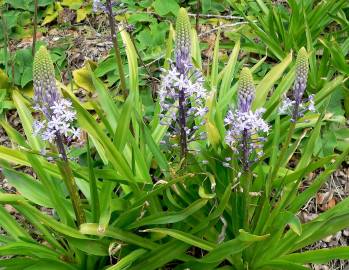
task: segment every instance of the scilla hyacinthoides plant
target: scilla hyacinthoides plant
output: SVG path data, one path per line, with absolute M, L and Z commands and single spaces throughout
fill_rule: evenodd
M 0 122 L 13 142 L 12 147 L 0 146 L 0 165 L 7 180 L 16 190 L 16 194 L 9 194 L 0 189 L 0 225 L 7 235 L 0 234 L 0 256 L 8 256 L 0 261 L 0 269 L 19 270 L 27 269 L 44 270 L 117 270 L 199 269 L 208 270 L 281 270 L 286 269 L 307 270 L 307 263 L 326 262 L 333 258 L 349 259 L 349 247 L 299 252 L 305 247 L 348 226 L 349 214 L 349 197 L 310 221 L 302 220 L 299 214 L 308 201 L 315 197 L 319 189 L 347 156 L 349 148 L 339 154 L 334 152 L 320 158 L 315 146 L 322 127 L 323 106 L 317 105 L 322 115 L 312 114 L 314 121 L 307 122 L 307 136 L 287 135 L 295 124 L 300 131 L 304 126 L 274 112 L 276 105 L 272 101 L 280 99 L 280 93 L 286 92 L 292 77 L 293 68 L 283 77 L 292 61 L 291 55 L 272 68 L 264 78 L 260 79 L 255 91 L 251 73 L 244 68 L 237 82 L 234 74 L 244 61 L 239 61 L 240 42 L 236 43 L 228 64 L 219 65 L 219 38 L 215 44 L 213 78 L 217 75 L 213 87 L 217 86 L 218 96 L 210 95 L 208 123 L 217 128 L 219 137 L 214 145 L 209 139 L 201 143 L 188 143 L 187 150 L 200 148 L 201 152 L 188 156 L 185 168 L 174 163 L 173 152 L 164 150 L 159 143 L 167 133 L 167 126 L 158 126 L 157 105 L 153 117 L 140 106 L 137 53 L 127 31 L 121 31 L 129 67 L 130 93 L 125 102 L 113 98 L 105 84 L 97 78 L 93 70 L 89 73 L 94 89 L 93 110 L 89 110 L 71 91 L 62 86 L 63 96 L 68 96 L 76 112 L 77 123 L 88 135 L 91 142 L 77 149 L 72 146 L 69 156 L 78 156 L 79 160 L 57 158 L 55 162 L 48 161 L 39 152 L 41 145 L 49 145 L 49 140 L 43 141 L 41 136 L 34 136 L 31 127 L 33 117 L 26 98 L 18 90 L 13 90 L 14 103 L 23 124 L 24 136 L 0 118 Z M 206 110 L 203 103 L 198 111 L 193 89 L 189 92 L 188 87 L 196 83 L 195 72 L 187 55 L 190 50 L 184 46 L 190 40 L 185 38 L 175 48 L 183 47 L 170 70 L 164 74 L 169 86 L 162 89 L 163 122 L 168 121 L 171 134 L 179 135 L 179 91 L 184 89 L 185 127 L 196 130 L 199 136 L 202 129 L 194 126 L 201 123 Z M 36 102 L 62 99 L 56 85 L 49 56 L 46 52 L 43 57 L 48 68 L 33 68 L 36 72 L 34 85 L 39 94 Z M 61 180 L 71 176 L 70 167 L 79 187 L 86 219 L 78 228 L 74 223 L 73 203 Z M 256 160 L 262 141 L 258 136 L 266 134 L 266 125 L 262 118 L 262 112 L 254 109 L 263 107 L 272 112 L 267 118 L 270 125 L 267 141 L 263 145 L 264 155 Z M 63 116 L 54 105 L 38 105 L 45 120 L 41 135 L 53 115 Z M 30 231 L 8 213 L 6 205 L 12 205 L 35 229 Z M 238 89 L 236 109 L 227 114 L 228 133 L 224 124 L 225 113 L 233 102 L 235 89 Z M 20 166 L 29 166 L 33 169 L 26 174 L 16 169 Z M 192 46 L 198 48 L 198 39 L 193 35 Z M 319 96 L 328 99 L 328 87 Z M 56 136 L 52 136 L 50 148 L 57 144 Z M 56 130 L 61 137 L 66 136 L 60 126 Z M 314 171 L 315 179 L 309 179 L 307 175 Z M 229 147 L 222 139 L 226 133 L 228 140 Z M 177 26 L 178 38 L 183 35 Z M 192 139 L 188 132 L 187 143 Z M 191 70 L 183 73 L 180 68 Z M 276 91 L 269 90 L 277 85 Z M 65 109 L 71 105 L 65 102 Z M 179 17 L 185 13 L 181 9 Z M 44 207 L 50 211 L 40 211 Z M 227 164 L 222 164 L 224 158 Z
M 200 72 L 193 67 L 191 56 L 191 27 L 189 18 L 186 10 L 182 7 L 178 13 L 176 25 L 175 54 L 175 61 L 171 65 L 170 70 L 163 70 L 162 81 L 159 92 L 159 97 L 161 109 L 161 123 L 165 125 L 169 125 L 172 133 L 179 137 L 179 143 L 181 151 L 181 158 L 185 157 L 188 151 L 188 142 L 206 137 L 203 131 L 198 134 L 196 133 L 204 123 L 203 118 L 207 112 L 205 105 L 206 99 L 206 91 L 203 85 L 203 79 Z M 192 123 L 194 118 L 196 118 L 196 123 Z
M 35 55 L 34 59 L 33 68 L 34 98 L 34 109 L 42 113 L 45 119 L 34 122 L 33 129 L 35 134 L 41 135 L 42 139 L 51 143 L 55 142 L 59 155 L 59 167 L 65 177 L 64 178 L 72 200 L 78 224 L 83 223 L 85 219 L 78 192 L 68 160 L 68 157 L 64 145 L 64 138 L 79 136 L 79 129 L 74 128 L 72 124 L 75 118 L 75 112 L 71 106 L 71 102 L 60 95 L 56 82 L 53 63 L 47 50 L 43 45 Z

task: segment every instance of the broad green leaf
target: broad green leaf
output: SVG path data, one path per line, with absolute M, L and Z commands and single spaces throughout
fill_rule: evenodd
M 25 239 L 31 241 L 32 239 L 25 229 L 20 226 L 16 221 L 3 207 L 4 206 L 0 206 L 0 224 L 3 229 L 12 237 L 16 240 L 21 240 Z
M 26 174 L 4 168 L 3 172 L 9 183 L 16 188 L 21 195 L 29 200 L 34 203 L 43 206 L 50 208 L 54 208 L 53 207 L 52 203 L 47 194 L 42 184 Z
M 132 233 L 116 228 L 106 228 L 98 224 L 90 223 L 85 223 L 80 226 L 80 231 L 82 234 L 86 234 L 100 236 L 104 236 L 113 238 L 131 244 L 147 249 L 156 249 L 159 245 L 147 239 Z
M 0 255 L 2 256 L 15 255 L 22 255 L 40 258 L 47 259 L 58 259 L 60 255 L 54 251 L 49 248 L 45 246 L 32 243 L 22 242 L 18 242 L 16 243 L 12 243 L 2 246 L 0 246 Z
M 268 238 L 270 236 L 268 235 L 259 236 L 251 234 L 250 234 L 242 230 L 240 230 L 240 234 L 238 235 L 236 239 L 230 240 L 219 245 L 211 251 L 201 259 L 199 259 L 200 262 L 211 263 L 223 261 L 226 258 L 234 254 L 240 253 L 242 251 L 248 247 L 255 242 L 262 241 Z
M 292 60 L 292 53 L 289 53 L 282 61 L 282 62 L 273 67 L 264 77 L 261 82 L 260 82 L 256 88 L 256 95 L 252 106 L 254 110 L 255 109 L 262 107 L 263 107 L 266 101 L 268 93 L 275 83 L 280 79 L 284 72 L 291 62 Z
M 168 235 L 176 239 L 184 242 L 191 245 L 205 250 L 210 251 L 216 247 L 216 244 L 209 242 L 191 234 L 181 231 L 173 229 L 153 228 L 152 229 L 148 229 L 144 231 L 147 232 L 154 232 L 162 234 Z
M 171 212 L 155 214 L 145 217 L 133 223 L 129 226 L 128 226 L 130 229 L 140 227 L 145 225 L 158 224 L 164 224 L 175 223 L 183 220 L 187 218 L 199 210 L 204 206 L 206 205 L 207 201 L 207 199 L 199 199 L 193 203 L 188 207 L 180 211 L 176 212 Z
M 307 251 L 300 253 L 295 253 L 281 257 L 282 260 L 285 260 L 293 262 L 305 264 L 308 263 L 323 264 L 327 263 L 332 260 L 337 259 L 345 260 L 349 260 L 349 247 L 336 247 L 334 248 L 327 248 L 316 250 Z
M 121 270 L 125 269 L 140 257 L 147 252 L 143 249 L 138 249 L 131 252 L 126 256 L 120 260 L 114 265 L 110 267 L 106 268 L 106 270 Z
M 220 98 L 225 96 L 231 88 L 231 84 L 233 80 L 236 69 L 236 65 L 238 56 L 240 49 L 240 40 L 238 40 L 235 44 L 233 49 L 230 55 L 229 60 L 223 71 L 223 75 L 222 82 L 220 87 L 219 96 Z
M 337 76 L 337 77 L 330 81 L 325 84 L 323 88 L 316 93 L 314 100 L 316 104 L 318 104 L 322 101 L 334 91 L 339 86 L 343 83 L 343 76 Z
M 191 40 L 192 44 L 191 49 L 191 54 L 195 64 L 201 71 L 202 68 L 202 62 L 200 45 L 200 41 L 199 41 L 197 33 L 195 29 L 192 29 L 191 36 Z
M 179 8 L 179 6 L 175 0 L 169 0 L 165 1 L 161 0 L 155 0 L 153 4 L 153 6 L 155 10 L 156 13 L 161 16 L 168 15 L 166 14 L 171 13 L 176 16 Z
M 93 137 L 99 141 L 103 146 L 107 156 L 113 167 L 117 170 L 119 174 L 123 176 L 129 180 L 134 179 L 133 174 L 123 155 L 118 151 L 114 145 L 94 119 L 90 114 L 90 113 L 85 110 L 75 96 L 71 92 L 66 91 L 65 93 L 69 95 L 77 112 L 77 117 L 81 127 L 85 129 L 89 132 L 89 135 Z
M 19 195 L 9 194 L 4 194 L 0 193 L 0 204 L 8 204 L 19 205 L 22 207 L 26 208 L 30 214 L 43 224 L 47 225 L 48 226 L 52 229 L 58 232 L 68 236 L 80 239 L 87 239 L 87 238 L 76 230 L 60 222 L 59 222 L 52 217 L 44 214 L 40 211 L 34 207 L 27 203 L 27 202 L 23 197 Z
M 182 257 L 186 250 L 189 246 L 181 241 L 174 240 L 160 246 L 156 249 L 142 256 L 139 260 L 138 264 L 128 269 L 131 270 L 154 270 L 158 269 L 177 258 L 184 260 Z M 188 261 L 187 257 L 184 258 Z
M 46 258 L 45 259 L 31 258 L 12 258 L 8 259 L 0 260 L 0 267 L 5 267 L 5 269 L 18 270 L 48 270 L 46 269 L 55 270 L 78 270 L 79 268 L 69 264 L 63 262 L 59 259 L 55 260 L 51 260 Z
M 30 111 L 27 107 L 25 99 L 22 96 L 18 91 L 14 90 L 12 96 L 14 102 L 22 124 L 28 141 L 33 150 L 38 151 L 40 151 L 43 147 L 43 146 L 39 139 L 34 136 L 33 133 L 33 118 Z

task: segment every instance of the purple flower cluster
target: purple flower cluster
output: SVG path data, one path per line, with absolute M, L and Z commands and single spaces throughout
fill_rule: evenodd
M 250 109 L 255 95 L 255 88 L 253 83 L 252 76 L 248 68 L 243 68 L 240 77 L 238 89 L 238 105 L 236 110 L 229 110 L 225 118 L 225 123 L 228 127 L 225 139 L 226 143 L 231 147 L 233 151 L 241 156 L 241 161 L 245 170 L 249 168 L 253 154 L 256 153 L 258 157 L 263 155 L 263 142 L 265 141 L 265 137 L 261 136 L 269 131 L 269 125 L 263 120 L 262 115 L 264 112 L 263 108 L 253 111 Z
M 158 95 L 161 108 L 160 118 L 161 124 L 170 126 L 170 136 L 173 137 L 177 135 L 180 139 L 181 153 L 183 158 L 187 151 L 187 143 L 194 140 L 205 139 L 206 135 L 204 131 L 197 132 L 205 122 L 204 117 L 209 109 L 206 106 L 207 91 L 204 87 L 204 80 L 201 72 L 195 69 L 191 61 L 190 49 L 191 47 L 191 28 L 189 18 L 185 9 L 181 8 L 177 17 L 176 30 L 175 62 L 171 64 L 170 70 L 162 70 L 161 84 Z
M 76 117 L 76 112 L 72 109 L 71 102 L 62 98 L 57 88 L 52 61 L 46 48 L 42 46 L 35 55 L 33 69 L 34 95 L 34 108 L 35 110 L 44 114 L 46 119 L 41 121 L 35 121 L 33 124 L 33 130 L 36 135 L 40 134 L 43 140 L 53 142 L 58 136 L 73 137 L 79 137 L 80 132 L 79 129 L 74 128 L 72 124 Z
M 290 98 L 285 97 L 279 109 L 279 114 L 286 114 L 291 115 L 293 122 L 296 122 L 298 118 L 302 117 L 306 111 L 316 112 L 315 111 L 314 97 L 311 95 L 306 99 L 302 99 L 306 88 L 309 67 L 308 66 L 308 57 L 305 48 L 301 48 L 298 53 L 296 61 L 296 74 L 294 83 L 293 88 L 293 100 L 289 99 Z
M 58 134 L 65 137 L 71 137 L 74 139 L 80 137 L 80 129 L 72 127 L 73 122 L 76 118 L 76 113 L 72 109 L 71 102 L 63 98 L 59 98 L 58 100 L 54 101 L 52 106 L 48 107 L 42 107 L 37 104 L 34 107 L 35 110 L 42 112 L 49 111 L 48 116 L 46 113 L 46 120 L 38 121 L 34 121 L 33 126 L 33 130 L 35 135 L 40 134 L 43 140 L 53 142 Z

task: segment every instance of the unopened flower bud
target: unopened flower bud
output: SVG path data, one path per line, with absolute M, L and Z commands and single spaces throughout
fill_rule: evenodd
M 184 74 L 191 62 L 190 56 L 191 48 L 191 26 L 188 14 L 185 8 L 180 8 L 178 14 L 176 24 L 176 34 L 175 45 L 176 67 L 180 73 Z
M 246 112 L 250 110 L 253 99 L 254 101 L 255 93 L 255 87 L 253 81 L 252 75 L 249 69 L 247 68 L 243 68 L 240 74 L 238 89 L 238 107 L 241 112 Z
M 303 96 L 307 84 L 307 80 L 309 68 L 308 63 L 308 57 L 307 52 L 303 46 L 299 51 L 296 60 L 296 75 L 294 84 L 293 88 L 295 100 L 299 102 L 300 102 Z

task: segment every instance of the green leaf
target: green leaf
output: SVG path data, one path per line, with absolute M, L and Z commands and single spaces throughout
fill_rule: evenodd
M 80 231 L 82 234 L 86 234 L 100 236 L 104 236 L 113 238 L 131 244 L 147 249 L 155 249 L 159 246 L 158 245 L 150 240 L 147 239 L 132 233 L 113 227 L 115 228 L 106 228 L 98 224 L 89 223 L 85 223 L 80 226 Z
M 42 184 L 26 174 L 4 168 L 3 172 L 9 183 L 17 189 L 19 193 L 32 202 L 36 204 L 50 208 L 54 208 L 50 199 L 47 195 L 47 193 L 44 189 Z
M 12 258 L 8 259 L 0 260 L 0 267 L 5 267 L 5 269 L 14 270 L 48 270 L 46 269 L 55 270 L 78 270 L 78 268 L 68 264 L 64 263 L 60 260 L 39 259 L 35 258 Z
M 260 265 L 258 269 L 267 270 L 309 270 L 309 268 L 307 267 L 302 266 L 302 265 L 286 261 L 282 260 L 273 260 L 273 261 L 265 263 L 261 266 Z
M 106 268 L 106 270 L 121 270 L 125 269 L 140 257 L 147 252 L 143 249 L 138 249 L 131 252 L 126 256 L 120 260 L 119 259 L 118 263 L 110 267 Z
M 236 68 L 236 65 L 238 56 L 240 49 L 240 40 L 238 40 L 235 44 L 233 49 L 230 55 L 229 60 L 223 71 L 223 75 L 222 82 L 220 88 L 219 94 L 219 98 L 223 97 L 227 94 L 231 87 L 231 83 L 233 80 Z
M 19 242 L 15 243 L 10 243 L 6 245 L 2 246 L 0 246 L 0 255 L 2 256 L 15 255 L 22 255 L 29 256 L 46 259 L 58 259 L 60 255 L 52 250 L 45 246 L 38 245 L 33 243 Z
M 32 129 L 33 122 L 33 118 L 30 111 L 29 110 L 26 105 L 26 101 L 23 97 L 18 91 L 14 90 L 12 96 L 14 102 L 18 113 L 28 141 L 33 150 L 40 151 L 43 147 L 43 146 L 40 140 L 33 135 L 33 127 Z
M 168 15 L 166 14 L 171 13 L 176 16 L 179 9 L 179 6 L 175 0 L 165 0 L 167 1 L 159 0 L 155 0 L 153 4 L 153 6 L 155 10 L 156 13 L 161 16 Z
M 199 199 L 193 203 L 188 207 L 180 211 L 176 212 L 169 212 L 154 214 L 143 218 L 135 222 L 128 226 L 130 229 L 152 224 L 164 224 L 175 223 L 183 220 L 187 218 L 199 210 L 204 206 L 205 206 L 208 200 L 206 199 Z
M 217 89 L 218 79 L 218 58 L 220 39 L 220 31 L 217 32 L 216 38 L 213 55 L 211 71 L 211 79 L 210 77 L 211 83 L 211 90 L 213 90 Z
M 21 227 L 11 215 L 1 206 L 0 207 L 0 223 L 2 228 L 14 239 L 19 241 L 21 238 L 21 240 L 26 239 L 30 241 L 32 240 L 32 239 L 25 229 Z
M 349 260 L 349 247 L 338 247 L 334 248 L 330 248 L 328 249 L 326 248 L 318 250 L 307 251 L 300 253 L 296 253 L 284 256 L 281 257 L 282 260 L 285 260 L 298 263 L 304 264 L 308 263 L 323 264 L 327 263 L 332 260 L 337 259 L 345 260 Z
M 325 84 L 324 87 L 317 92 L 314 99 L 315 103 L 318 104 L 322 101 L 328 96 L 335 90 L 336 90 L 338 86 L 339 86 L 343 83 L 344 77 L 342 76 L 337 76 L 337 77 L 330 81 Z
M 239 253 L 248 247 L 255 242 L 262 241 L 268 238 L 270 236 L 268 235 L 259 236 L 251 234 L 250 234 L 240 229 L 240 233 L 237 238 L 223 243 L 219 245 L 214 249 L 211 251 L 201 259 L 199 259 L 200 262 L 211 263 L 218 262 L 222 261 L 229 256 Z
M 107 156 L 109 160 L 113 166 L 118 172 L 118 173 L 124 177 L 128 180 L 134 179 L 133 174 L 124 156 L 119 152 L 115 146 L 97 123 L 96 121 L 86 109 L 82 107 L 82 106 L 78 100 L 73 94 L 68 91 L 64 91 L 70 98 L 77 112 L 77 117 L 81 127 L 87 130 L 92 138 L 93 137 L 100 142 L 103 146 Z
M 109 254 L 108 250 L 109 248 L 109 241 L 104 242 L 100 240 L 87 240 L 83 239 L 69 238 L 68 236 L 69 241 L 73 246 L 86 253 L 98 256 L 108 256 Z
M 256 88 L 256 95 L 252 106 L 254 110 L 255 109 L 262 107 L 263 107 L 266 101 L 268 93 L 275 83 L 280 79 L 283 74 L 283 73 L 291 62 L 292 60 L 292 53 L 289 53 L 282 61 L 282 62 L 273 67 L 264 77 L 262 81 L 260 82 Z
M 205 240 L 199 238 L 189 233 L 173 229 L 153 228 L 152 229 L 148 229 L 143 232 L 154 232 L 162 234 L 168 235 L 176 239 L 184 242 L 193 246 L 200 248 L 204 250 L 210 251 L 216 247 L 216 244 L 211 243 Z

